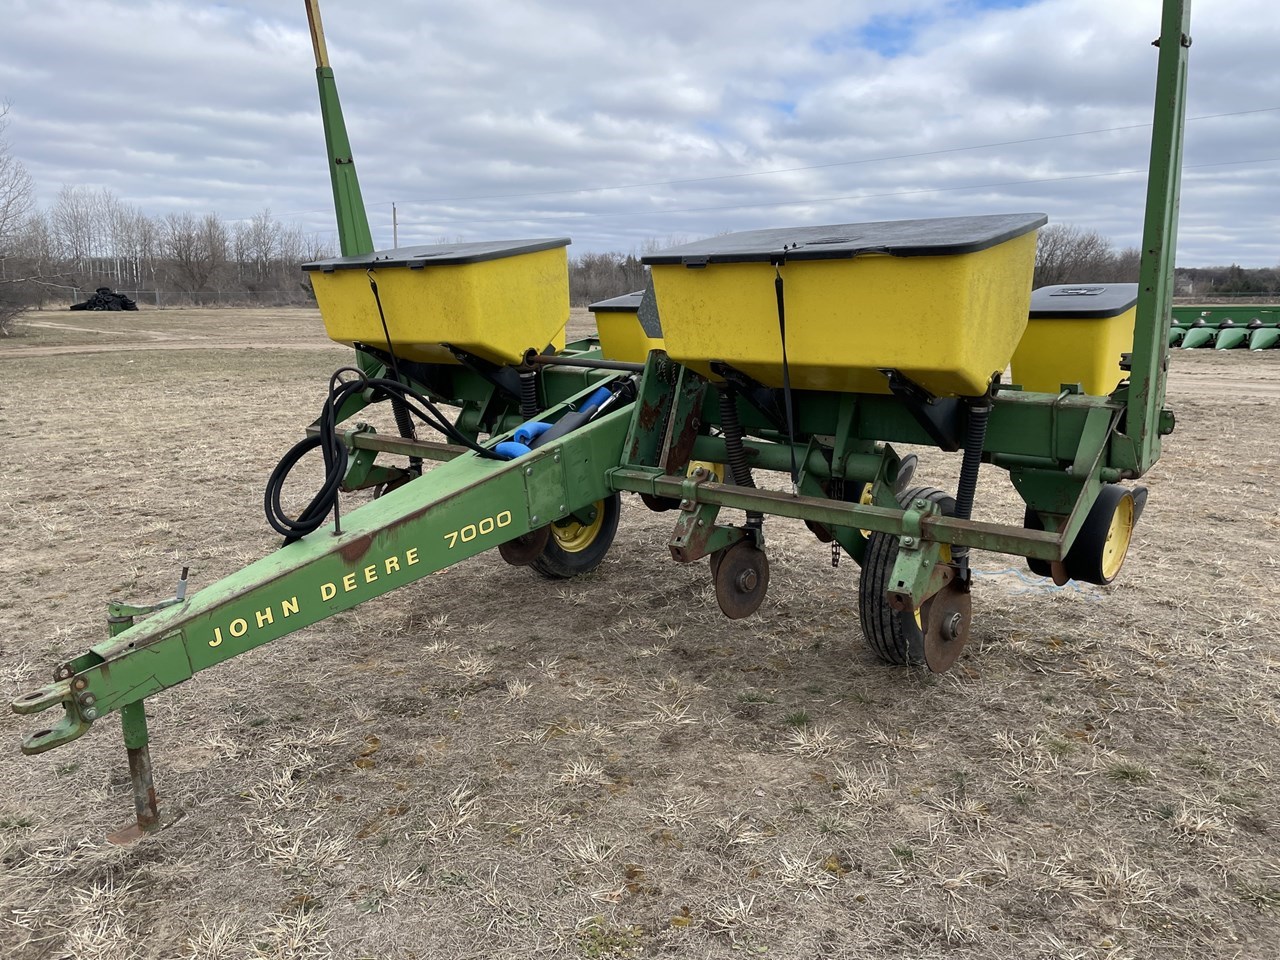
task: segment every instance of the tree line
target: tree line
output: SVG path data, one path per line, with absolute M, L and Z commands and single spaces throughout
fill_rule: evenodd
M 288 304 L 313 302 L 310 285 L 299 264 L 335 255 L 331 242 L 275 218 L 267 209 L 248 219 L 228 221 L 213 213 L 180 212 L 154 217 L 105 190 L 65 185 L 47 210 L 36 208 L 32 178 L 9 150 L 3 134 L 7 110 L 0 104 L 0 336 L 19 310 L 33 306 L 68 304 L 102 286 L 126 293 L 144 305 L 227 303 Z M 1034 285 L 1138 281 L 1140 250 L 1116 247 L 1098 232 L 1057 223 L 1040 231 L 1035 261 Z M 636 252 L 584 253 L 569 259 L 570 302 L 577 307 L 644 288 L 646 270 Z M 1280 295 L 1280 268 L 1249 269 L 1233 266 L 1177 269 L 1177 294 L 1198 297 Z M 644 253 L 683 241 L 683 237 L 646 243 Z
M 198 214 L 185 212 L 153 217 L 105 190 L 65 185 L 47 210 L 31 209 L 11 230 L 1 251 L 0 278 L 29 277 L 38 279 L 23 290 L 28 303 L 43 304 L 103 286 L 133 294 L 143 303 L 172 303 L 237 302 L 300 303 L 309 300 L 309 288 L 297 267 L 301 262 L 333 255 L 330 245 L 264 211 L 247 220 L 226 222 L 214 213 Z

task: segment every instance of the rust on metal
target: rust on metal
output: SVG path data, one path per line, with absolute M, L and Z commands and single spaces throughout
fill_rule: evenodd
M 638 423 L 642 429 L 649 430 L 655 429 L 658 425 L 662 415 L 664 408 L 663 404 L 655 403 L 642 402 L 638 414 Z
M 658 465 L 667 473 L 675 473 L 691 459 L 694 444 L 698 437 L 701 422 L 696 409 L 691 409 L 677 434 L 674 429 L 675 423 L 669 424 L 668 439 Z
M 130 777 L 134 795 L 135 821 L 108 835 L 108 842 L 117 845 L 128 845 L 159 829 L 160 825 L 157 796 L 154 786 L 148 746 L 127 749 Z
M 766 553 L 747 540 L 742 540 L 722 551 L 713 573 L 717 600 L 723 614 L 730 619 L 740 619 L 754 613 L 760 606 L 766 594 L 769 581 L 769 566 Z
M 373 541 L 373 535 L 366 533 L 342 545 L 339 549 L 339 553 L 343 560 L 350 564 L 356 564 L 371 548 Z
M 542 555 L 550 541 L 551 531 L 550 525 L 545 525 L 499 545 L 498 550 L 500 555 L 505 562 L 514 566 L 526 566 L 532 563 Z
M 924 637 L 924 651 L 926 663 L 933 673 L 942 673 L 949 669 L 959 656 L 969 637 L 972 621 L 972 604 L 968 584 L 958 578 L 950 582 L 926 602 L 921 609 Z
M 1051 561 L 1050 564 L 1051 577 L 1055 585 L 1062 586 L 1066 584 L 1071 578 L 1067 571 L 1066 565 L 1064 561 Z

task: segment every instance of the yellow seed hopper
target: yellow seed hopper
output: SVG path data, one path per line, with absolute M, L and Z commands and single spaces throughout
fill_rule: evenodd
M 883 370 L 893 369 L 939 397 L 983 395 L 994 374 L 1005 370 L 1027 324 L 1037 231 L 1048 219 L 1040 213 L 1027 213 L 762 230 L 726 235 L 672 248 L 642 258 L 650 265 L 667 351 L 672 358 L 714 378 L 710 363 L 720 361 L 770 387 L 783 385 L 781 315 L 785 315 L 786 347 L 791 384 L 797 389 L 889 393 Z
M 1063 384 L 1079 384 L 1086 394 L 1109 395 L 1127 375 L 1121 367 L 1121 354 L 1132 349 L 1139 287 L 1138 283 L 1048 285 L 1033 292 L 1030 305 L 1030 323 L 1012 359 L 1012 378 L 1026 390 L 1057 393 Z
M 529 349 L 541 352 L 549 345 L 562 349 L 569 308 L 566 238 L 556 238 L 415 246 L 307 263 L 302 268 L 309 272 L 329 337 L 337 342 L 385 347 L 388 340 L 397 357 L 426 362 L 454 362 L 444 343 L 498 364 L 519 363 Z
M 595 318 L 602 355 L 610 359 L 631 362 L 644 362 L 650 350 L 665 348 L 656 310 L 653 305 L 653 295 L 644 291 L 638 291 L 588 305 Z

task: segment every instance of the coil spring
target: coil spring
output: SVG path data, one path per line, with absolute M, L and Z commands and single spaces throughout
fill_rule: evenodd
M 526 420 L 532 418 L 539 412 L 537 394 L 537 370 L 529 370 L 520 372 L 519 376 L 520 382 L 520 394 L 521 414 Z
M 730 475 L 736 484 L 743 487 L 756 488 L 743 444 L 743 432 L 737 409 L 736 401 L 731 388 L 725 386 L 718 395 L 721 425 Z M 748 510 L 746 524 L 750 528 L 761 529 L 763 524 L 763 513 Z
M 672 385 L 675 385 L 678 379 L 679 371 L 679 365 L 665 358 L 658 358 L 656 370 L 659 381 Z
M 415 426 L 405 402 L 398 398 L 392 398 L 392 405 L 393 416 L 399 433 L 402 438 L 413 440 L 417 439 Z M 409 470 L 419 476 L 422 472 L 422 465 L 423 461 L 421 457 L 409 457 Z
M 975 497 L 982 454 L 992 404 L 987 398 L 968 404 L 968 421 L 961 469 L 957 488 L 955 516 L 960 519 L 970 520 Z M 953 547 L 953 557 L 958 561 L 967 562 L 969 547 Z

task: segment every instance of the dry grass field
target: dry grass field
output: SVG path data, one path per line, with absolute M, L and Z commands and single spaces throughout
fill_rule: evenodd
M 1009 557 L 976 554 L 975 641 L 946 676 L 882 666 L 865 648 L 857 625 L 855 564 L 831 568 L 829 551 L 796 523 L 768 523 L 773 585 L 759 615 L 734 623 L 720 617 L 705 564 L 674 565 L 665 547 L 672 520 L 628 499 L 617 541 L 602 568 L 580 581 L 553 585 L 488 553 L 233 661 L 148 701 L 161 809 L 175 818 L 163 832 L 123 849 L 102 840 L 132 815 L 123 748 L 114 716 L 72 746 L 24 759 L 17 744 L 39 721 L 6 714 L 0 724 L 0 957 L 10 960 L 173 958 L 736 957 L 812 958 L 1275 958 L 1280 948 L 1280 479 L 1280 353 L 1186 352 L 1173 356 L 1171 398 L 1180 422 L 1149 482 L 1152 496 L 1125 571 L 1113 587 L 1050 586 Z M 0 691 L 7 702 L 104 635 L 106 599 L 160 600 L 186 563 L 198 589 L 276 547 L 260 507 L 266 474 L 321 406 L 328 374 L 351 354 L 327 342 L 311 311 L 145 311 L 135 314 L 33 313 L 23 336 L 0 342 L 0 524 Z M 1010 518 L 1017 507 L 1003 472 L 983 470 L 981 516 Z M 952 488 L 959 460 L 927 452 L 921 479 Z

